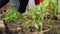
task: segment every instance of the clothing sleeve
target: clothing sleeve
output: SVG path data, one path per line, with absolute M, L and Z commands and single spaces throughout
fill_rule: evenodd
M 10 1 L 8 0 L 0 0 L 0 9 L 2 7 Z

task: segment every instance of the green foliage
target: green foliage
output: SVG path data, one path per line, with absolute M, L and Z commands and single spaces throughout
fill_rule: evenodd
M 30 10 L 31 16 L 32 18 L 31 19 L 27 21 L 27 24 L 31 25 L 31 24 L 37 29 L 38 29 L 40 25 L 40 29 L 42 32 L 43 24 L 44 21 L 49 24 L 49 25 L 54 26 L 54 20 L 53 20 L 50 18 L 56 15 L 56 12 L 58 8 L 57 0 L 44 0 L 44 2 L 39 4 L 39 5 L 36 6 L 31 9 Z M 45 18 L 47 19 L 44 19 L 46 13 L 48 13 L 48 15 L 50 15 L 49 19 Z M 50 27 L 52 28 L 54 27 Z M 59 16 L 59 18 L 60 18 L 60 17 Z
M 25 20 L 27 25 L 26 25 L 28 29 L 30 25 L 31 27 L 31 25 L 35 27 L 37 29 L 39 29 L 39 25 L 40 27 L 40 32 L 43 33 L 43 29 L 42 31 L 43 27 L 44 23 L 43 25 L 44 21 L 49 24 L 49 25 L 54 26 L 54 20 L 53 20 L 50 18 L 56 15 L 56 12 L 58 8 L 57 0 L 44 0 L 44 2 L 39 4 L 40 5 L 34 6 L 32 9 L 31 8 L 29 13 L 31 14 L 28 16 L 26 16 L 19 13 L 15 8 L 11 8 L 5 12 L 3 19 L 4 20 L 9 23 L 11 22 L 15 22 L 16 20 L 20 21 L 21 20 Z M 48 20 L 48 18 L 44 19 L 46 13 L 48 13 L 50 16 Z M 60 19 L 60 15 L 58 15 L 58 19 Z M 53 28 L 52 26 L 51 28 Z M 49 29 L 48 28 L 48 30 L 49 30 Z M 56 28 L 56 30 L 57 30 L 57 29 Z
M 3 20 L 9 23 L 14 22 L 15 22 L 15 21 L 20 19 L 22 15 L 14 8 L 11 8 L 7 10 L 4 15 Z

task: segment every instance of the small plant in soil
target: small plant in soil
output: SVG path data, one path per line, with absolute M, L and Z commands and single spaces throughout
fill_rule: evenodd
M 57 30 L 58 30 L 56 25 L 55 27 L 55 23 L 52 17 L 55 16 L 59 19 L 60 19 L 60 17 L 58 18 L 56 14 L 56 12 L 58 8 L 57 0 L 44 0 L 44 1 L 40 3 L 40 4 L 36 6 L 29 10 L 31 11 L 29 12 L 31 16 L 30 15 L 31 19 L 28 19 L 26 23 L 27 23 L 27 27 L 33 26 L 34 27 L 37 29 L 39 29 L 40 26 L 40 34 L 44 34 L 42 33 L 47 32 L 51 30 L 56 28 L 55 32 Z M 43 30 L 44 26 L 43 27 L 44 24 L 42 23 L 46 23 L 50 25 L 49 26 L 50 28 L 46 30 Z M 60 16 L 59 14 L 58 16 Z M 45 18 L 45 19 L 44 20 L 44 18 Z M 47 26 L 48 26 L 48 25 L 47 24 Z M 57 32 L 57 34 L 58 34 L 58 33 Z
M 46 32 L 50 31 L 53 29 L 57 32 L 59 29 L 58 26 L 55 25 L 55 20 L 52 19 L 53 16 L 57 16 L 58 19 L 60 19 L 60 15 L 58 14 L 58 15 L 56 15 L 56 12 L 58 8 L 57 0 L 44 0 L 43 2 L 40 2 L 40 4 L 36 6 L 31 9 L 30 9 L 29 14 L 25 15 L 20 14 L 15 8 L 11 8 L 6 11 L 4 14 L 3 20 L 9 23 L 15 23 L 16 24 L 18 21 L 19 23 L 23 21 L 25 21 L 23 24 L 24 26 L 23 27 L 25 27 L 26 29 L 34 29 L 37 30 L 39 32 L 39 34 L 42 34 Z M 59 32 L 57 34 L 59 34 Z M 47 26 L 47 27 L 44 26 Z M 44 27 L 45 27 L 45 30 Z M 16 22 L 16 23 L 15 23 Z M 15 25 L 16 26 L 16 25 Z M 48 28 L 47 28 L 48 27 Z M 44 29 L 44 30 L 43 29 Z
M 22 14 L 18 12 L 15 8 L 11 8 L 9 9 L 4 13 L 3 20 L 4 21 L 8 23 L 13 23 L 18 22 L 23 20 L 23 18 Z

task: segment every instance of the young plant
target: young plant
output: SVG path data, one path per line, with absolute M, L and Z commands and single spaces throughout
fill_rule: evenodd
M 34 7 L 30 10 L 30 14 L 31 14 L 31 19 L 30 19 L 27 22 L 28 28 L 30 25 L 33 25 L 35 28 L 38 29 L 40 25 L 40 34 L 43 34 L 44 32 L 47 32 L 50 31 L 55 25 L 54 25 L 54 20 L 50 18 L 56 15 L 56 12 L 58 8 L 57 0 L 44 0 L 45 1 Z M 43 31 L 43 25 L 45 25 L 43 24 L 45 20 L 46 23 L 50 24 L 50 29 L 48 29 Z M 47 15 L 49 15 L 49 18 L 46 18 L 47 16 L 45 14 L 48 13 Z M 45 17 L 46 19 L 44 19 Z M 52 26 L 54 26 L 52 27 Z M 46 16 L 46 17 L 45 16 Z M 60 18 L 60 17 L 59 18 Z
M 11 8 L 9 9 L 5 12 L 3 17 L 3 21 L 5 21 L 9 23 L 12 23 L 13 21 L 13 23 L 21 19 L 22 15 L 14 8 Z

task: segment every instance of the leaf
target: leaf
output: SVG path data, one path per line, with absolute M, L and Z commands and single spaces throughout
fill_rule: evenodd
M 7 10 L 6 12 L 4 13 L 4 17 L 3 18 L 6 18 L 5 20 L 7 20 L 7 22 L 14 22 L 14 21 L 19 20 L 21 15 L 15 8 L 11 8 Z M 9 18 L 8 18 L 9 17 Z M 8 19 L 8 20 L 7 19 Z
M 42 3 L 40 4 L 37 6 L 35 6 L 39 9 L 37 10 L 41 10 L 41 7 L 44 5 Z
M 50 0 L 44 0 L 44 7 L 47 7 L 50 2 Z
M 52 14 L 53 16 L 56 12 L 58 8 L 58 5 L 57 0 L 51 0 L 52 8 L 53 6 L 52 12 Z M 53 1 L 54 1 L 54 2 L 53 3 Z
M 32 22 L 30 21 L 32 20 L 29 20 L 28 19 L 27 24 Z
M 37 23 L 34 23 L 34 26 L 37 30 L 39 28 Z
M 33 14 L 32 19 L 36 19 L 38 17 L 34 15 Z
M 10 17 L 7 17 L 3 18 L 3 20 L 7 21 L 9 18 Z
M 32 15 L 33 14 L 36 14 L 36 8 L 34 6 L 31 10 Z
M 26 23 L 27 25 L 27 27 L 28 29 L 31 24 L 33 22 L 30 20 L 29 19 Z

